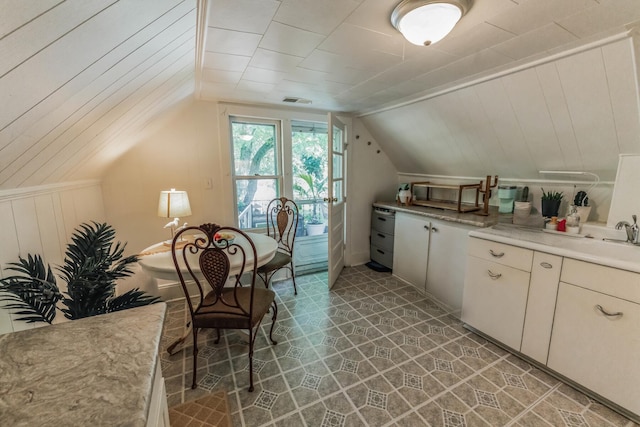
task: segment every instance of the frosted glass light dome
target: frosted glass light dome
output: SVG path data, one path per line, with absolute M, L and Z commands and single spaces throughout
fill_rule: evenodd
M 410 43 L 420 46 L 427 46 L 436 43 L 444 38 L 454 27 L 468 9 L 466 1 L 453 0 L 445 2 L 418 0 L 405 0 L 395 8 L 391 17 L 392 24 L 397 28 Z

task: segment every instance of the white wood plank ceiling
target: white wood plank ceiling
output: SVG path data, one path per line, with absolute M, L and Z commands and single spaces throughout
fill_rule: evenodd
M 390 15 L 398 0 L 209 0 L 207 30 L 202 78 L 198 83 L 199 96 L 206 99 L 221 99 L 257 103 L 282 104 L 283 97 L 300 97 L 312 100 L 310 107 L 337 111 L 362 112 L 445 88 L 455 83 L 527 60 L 617 32 L 640 19 L 640 3 L 633 0 L 475 0 L 471 9 L 448 37 L 433 46 L 420 47 L 409 44 L 390 24 Z
M 400 107 L 363 116 L 363 120 L 398 169 L 405 172 L 481 177 L 489 174 L 512 178 L 554 178 L 538 175 L 539 170 L 568 170 L 589 171 L 599 174 L 603 180 L 614 180 L 620 153 L 640 153 L 640 113 L 638 105 L 638 85 L 632 38 L 625 38 L 604 45 L 446 93 Z
M 399 0 L 0 0 L 0 189 L 100 177 L 108 166 L 140 139 L 140 133 L 162 122 L 161 118 L 194 96 L 204 99 L 280 105 L 285 95 L 311 99 L 313 103 L 303 108 L 365 113 L 441 91 L 481 76 L 632 29 L 640 22 L 640 0 L 478 0 L 448 38 L 428 48 L 409 45 L 389 22 L 390 13 Z M 536 143 L 566 160 L 573 143 L 580 150 L 580 160 L 575 167 L 598 169 L 597 160 L 606 157 L 609 171 L 613 151 L 598 146 L 596 140 L 616 141 L 616 153 L 637 142 L 638 117 L 619 113 L 631 100 L 617 93 L 630 88 L 628 79 L 618 88 L 615 81 L 603 88 L 600 83 L 610 72 L 589 75 L 590 80 L 557 79 L 541 68 L 407 108 L 366 118 L 379 141 L 388 136 L 385 149 L 400 170 L 461 175 L 463 170 L 491 173 L 489 159 L 527 159 L 526 168 L 513 167 L 513 173 L 531 173 L 543 164 L 537 160 Z M 590 123 L 596 115 L 610 118 L 603 131 L 591 132 Z M 581 72 L 582 63 L 553 71 L 569 75 Z M 468 145 L 486 148 L 487 152 L 472 155 Z M 412 146 L 424 136 L 426 142 L 418 153 Z M 437 164 L 425 157 L 438 153 L 444 161 Z M 591 85 L 595 89 L 585 98 L 580 88 Z M 538 128 L 537 122 L 553 127 L 553 132 Z M 400 129 L 403 116 L 415 119 Z M 565 99 L 556 99 L 561 81 Z M 585 112 L 578 105 L 597 103 Z M 414 159 L 409 161 L 401 154 L 410 152 Z M 615 99 L 621 104 L 605 106 Z M 482 117 L 494 120 L 489 126 Z M 585 62 L 591 68 L 594 57 Z M 518 155 L 504 150 L 512 147 Z M 575 166 L 567 161 L 557 165 Z
M 172 108 L 183 99 L 193 95 L 195 76 L 196 0 L 0 0 L 0 113 L 0 188 L 11 188 L 78 179 L 99 177 L 104 169 L 135 140 L 134 134 L 163 112 Z

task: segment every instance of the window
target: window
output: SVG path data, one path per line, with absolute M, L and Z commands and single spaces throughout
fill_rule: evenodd
M 280 197 L 283 179 L 280 159 L 281 155 L 280 125 L 278 121 L 248 119 L 231 116 L 231 134 L 233 158 L 233 178 L 235 186 L 235 194 L 239 228 L 244 229 L 264 228 L 266 224 L 266 209 L 268 204 L 272 199 Z

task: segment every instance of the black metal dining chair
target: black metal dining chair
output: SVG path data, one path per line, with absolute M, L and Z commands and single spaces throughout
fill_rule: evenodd
M 249 351 L 249 392 L 253 391 L 253 355 L 254 343 L 262 320 L 269 310 L 273 311 L 269 338 L 273 345 L 277 344 L 272 336 L 277 316 L 275 293 L 271 290 L 255 286 L 257 267 L 256 263 L 257 257 L 255 244 L 245 232 L 233 227 L 222 227 L 213 223 L 183 228 L 175 235 L 171 246 L 172 257 L 190 312 L 193 337 L 193 377 L 192 388 L 197 388 L 198 331 L 202 328 L 211 328 L 217 331 L 216 345 L 220 339 L 220 329 L 239 329 L 248 331 Z M 182 238 L 186 234 L 194 234 L 184 245 Z M 241 279 L 245 281 L 243 286 Z
M 267 288 L 272 277 L 281 269 L 288 269 L 291 273 L 294 289 L 294 294 L 297 295 L 293 255 L 299 212 L 297 204 L 292 200 L 285 197 L 281 197 L 271 201 L 268 206 L 267 211 L 267 234 L 278 242 L 278 248 L 274 257 L 266 264 L 258 268 L 258 274 L 263 280 Z

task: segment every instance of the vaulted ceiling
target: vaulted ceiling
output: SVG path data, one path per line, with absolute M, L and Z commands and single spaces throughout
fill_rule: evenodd
M 313 104 L 298 107 L 350 112 L 365 113 L 437 92 L 491 73 L 631 29 L 640 19 L 639 0 L 477 0 L 449 37 L 429 48 L 409 45 L 388 21 L 396 0 L 5 0 L 1 1 L 0 30 L 0 188 L 4 189 L 101 176 L 106 167 L 140 139 L 140 133 L 150 131 L 169 113 L 193 98 L 280 105 L 284 96 L 308 98 Z M 378 128 L 379 135 L 385 135 L 394 128 Z M 430 165 L 411 163 L 411 169 L 419 169 Z M 396 153 L 410 150 L 406 143 Z
M 429 47 L 411 45 L 391 24 L 390 16 L 398 0 L 209 0 L 206 42 L 198 93 L 204 98 L 217 99 L 223 98 L 256 103 L 282 104 L 283 97 L 298 97 L 313 100 L 311 107 L 336 111 L 361 112 L 376 109 L 421 95 L 438 91 L 460 82 L 526 61 L 618 32 L 626 26 L 640 20 L 640 6 L 636 0 L 476 0 L 448 37 Z

